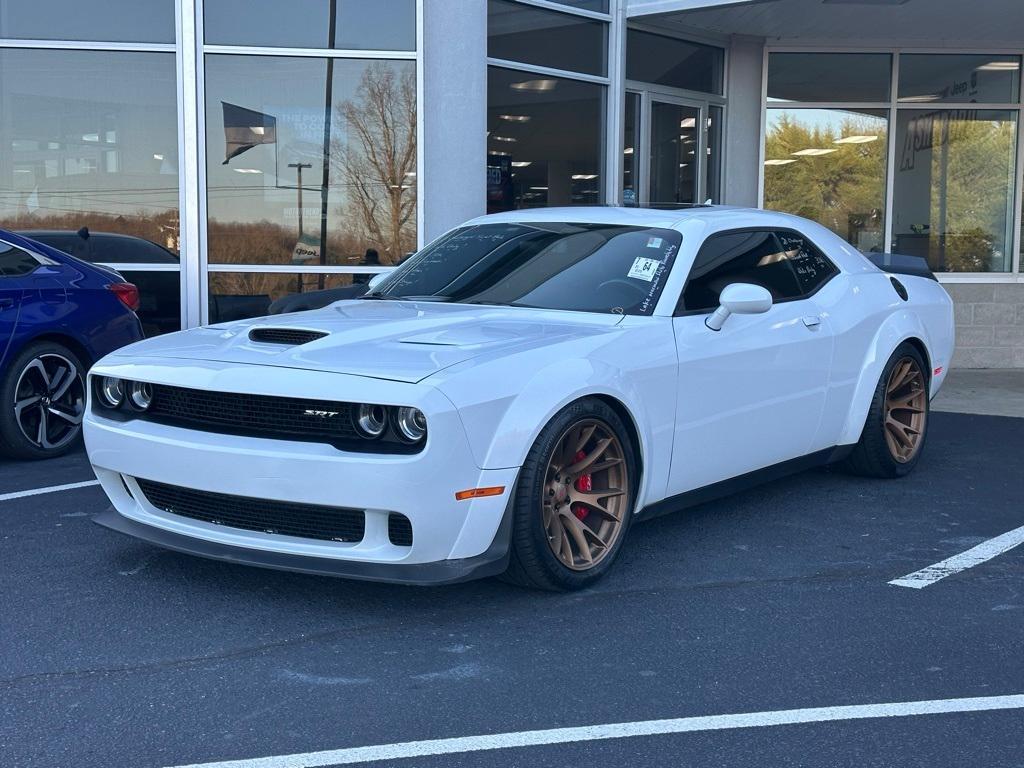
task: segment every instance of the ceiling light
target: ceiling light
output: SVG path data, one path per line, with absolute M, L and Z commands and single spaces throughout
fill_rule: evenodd
M 488 150 L 488 155 L 504 157 L 510 156 L 511 153 L 504 151 L 492 150 Z
M 797 162 L 796 160 L 790 159 L 772 159 L 764 161 L 764 165 L 769 166 L 778 166 L 785 165 Z
M 153 155 L 153 159 L 160 161 L 164 160 L 164 156 L 165 155 L 156 153 L 154 154 Z
M 547 191 L 549 187 L 545 186 L 532 186 L 528 188 L 531 190 L 540 191 Z
M 262 171 L 258 169 L 248 168 L 234 168 L 233 170 L 238 173 L 255 174 L 262 174 Z
M 940 97 L 936 94 L 926 94 L 924 95 L 900 97 L 900 102 L 930 102 L 937 101 Z
M 596 178 L 599 176 L 596 174 L 574 174 L 570 177 L 574 180 L 591 180 Z
M 517 141 L 517 139 L 513 137 L 510 137 L 494 135 L 490 137 L 493 140 L 501 142 L 513 143 Z
M 504 114 L 497 116 L 502 120 L 518 123 L 524 123 L 529 121 L 531 117 L 527 115 L 519 115 Z
M 851 135 L 838 139 L 833 142 L 836 144 L 860 144 L 869 143 L 877 140 L 880 137 L 877 135 Z
M 696 123 L 696 118 L 691 117 L 681 120 L 680 124 L 680 128 L 694 128 Z
M 995 61 L 987 63 L 976 68 L 979 71 L 1017 71 L 1020 67 L 1019 62 L 1015 60 L 1013 61 Z
M 628 155 L 634 153 L 634 148 L 632 147 L 628 147 L 624 149 L 623 153 Z
M 524 168 L 530 166 L 532 163 L 532 161 L 513 161 L 511 164 L 512 167 L 517 168 Z
M 523 81 L 510 84 L 510 88 L 517 91 L 523 91 L 544 92 L 553 90 L 557 85 L 557 81 L 553 79 L 536 79 L 534 80 Z
M 790 153 L 795 156 L 819 156 L 829 154 L 838 151 L 838 150 L 830 148 L 829 149 L 821 148 L 810 148 Z

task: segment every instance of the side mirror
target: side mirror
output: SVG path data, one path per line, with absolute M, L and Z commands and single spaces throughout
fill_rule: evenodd
M 770 292 L 762 286 L 744 283 L 735 283 L 727 286 L 720 294 L 720 305 L 705 321 L 706 326 L 713 331 L 720 331 L 730 314 L 760 314 L 766 312 L 772 307 L 773 301 Z
M 374 275 L 368 282 L 368 290 L 372 290 L 380 284 L 387 276 L 390 272 L 382 272 Z

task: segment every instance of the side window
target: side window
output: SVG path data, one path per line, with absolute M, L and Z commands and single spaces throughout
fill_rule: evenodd
M 731 283 L 747 283 L 759 285 L 769 290 L 775 302 L 797 299 L 812 293 L 837 272 L 836 268 L 819 250 L 796 233 L 760 230 L 719 233 L 711 236 L 701 246 L 687 281 L 679 311 L 712 311 L 718 306 L 720 292 Z
M 837 268 L 819 249 L 798 233 L 786 231 L 776 232 L 777 237 L 788 260 L 792 265 L 797 277 L 803 295 L 808 295 L 815 292 L 838 272 Z
M 40 262 L 31 254 L 4 241 L 0 241 L 0 276 L 7 277 L 15 277 L 28 274 L 40 266 Z

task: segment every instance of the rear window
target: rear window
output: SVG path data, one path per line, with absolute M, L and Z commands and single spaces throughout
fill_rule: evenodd
M 673 230 L 630 226 L 545 222 L 541 223 L 489 224 L 460 228 L 416 254 L 364 298 L 408 298 L 459 303 L 516 306 L 604 313 L 651 315 L 681 244 L 681 235 Z

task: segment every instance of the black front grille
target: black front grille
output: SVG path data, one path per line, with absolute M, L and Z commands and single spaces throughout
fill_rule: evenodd
M 388 517 L 388 527 L 389 539 L 391 543 L 397 546 L 411 546 L 413 542 L 413 533 L 410 520 L 404 515 L 397 513 L 391 513 Z
M 301 345 L 327 336 L 327 332 L 290 328 L 257 328 L 250 330 L 248 335 L 250 340 L 258 342 L 287 345 Z
M 271 500 L 201 491 L 136 478 L 136 482 L 150 504 L 168 513 L 195 520 L 239 529 L 311 539 L 344 542 L 360 542 L 364 535 L 365 515 L 362 510 Z
M 343 402 L 210 391 L 154 384 L 152 402 L 148 410 L 133 417 L 170 425 L 203 431 L 309 442 L 324 442 L 343 448 L 356 444 L 359 450 L 368 450 L 370 442 L 359 437 L 353 425 L 352 404 Z

